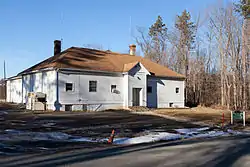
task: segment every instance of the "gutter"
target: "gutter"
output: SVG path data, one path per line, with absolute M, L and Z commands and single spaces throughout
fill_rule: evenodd
M 75 72 L 73 71 L 78 72 L 92 72 L 101 73 L 116 74 L 124 74 L 121 72 L 114 72 L 106 71 L 92 70 L 79 69 L 75 69 L 74 67 L 74 69 L 70 68 L 58 68 L 58 71 L 63 71 L 61 72 L 66 71 L 70 71 Z
M 154 75 L 150 75 L 148 76 L 153 78 L 154 77 L 158 78 L 156 77 L 161 78 L 175 79 L 184 80 L 187 78 L 183 76 L 184 77 L 178 76 L 164 76 Z

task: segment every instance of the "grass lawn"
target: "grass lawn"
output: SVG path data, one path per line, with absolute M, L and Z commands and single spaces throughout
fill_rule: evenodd
M 202 122 L 209 125 L 221 125 L 222 121 L 222 116 L 224 112 L 225 125 L 226 124 L 230 124 L 231 117 L 231 113 L 230 110 L 215 109 L 211 108 L 201 107 L 194 107 L 196 108 L 178 109 L 177 108 L 171 109 L 157 109 L 153 111 L 154 113 L 159 114 L 165 116 L 173 117 L 174 118 L 184 120 L 188 122 Z M 246 113 L 246 127 L 247 129 L 250 124 L 250 113 L 249 115 L 247 111 Z M 237 126 L 242 127 L 241 124 L 241 122 L 238 123 Z

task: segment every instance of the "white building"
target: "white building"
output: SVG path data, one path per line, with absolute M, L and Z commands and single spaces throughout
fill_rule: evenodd
M 46 94 L 46 108 L 50 110 L 81 110 L 85 109 L 98 111 L 99 110 L 119 108 L 127 108 L 130 106 L 146 106 L 154 108 L 177 107 L 184 107 L 184 76 L 172 71 L 167 68 L 142 57 L 134 55 L 135 51 L 135 45 L 130 46 L 130 54 L 121 54 L 108 51 L 103 51 L 85 48 L 72 47 L 62 52 L 61 51 L 61 42 L 57 40 L 54 43 L 54 56 L 43 61 L 20 73 L 16 76 L 8 79 L 7 84 L 7 101 L 17 103 L 27 103 L 27 97 L 29 92 L 41 92 Z

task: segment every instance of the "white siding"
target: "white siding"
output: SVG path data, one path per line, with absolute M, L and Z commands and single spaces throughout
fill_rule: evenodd
M 126 73 L 123 77 L 123 85 L 124 99 L 124 106 L 123 104 L 124 108 L 126 108 L 128 107 L 128 94 L 129 84 L 128 83 L 129 77 Z
M 141 88 L 140 97 L 140 106 L 145 106 L 159 108 L 170 107 L 169 104 L 173 102 L 173 107 L 184 107 L 184 81 L 151 76 L 147 70 L 139 62 L 138 65 L 133 68 L 126 74 L 92 72 L 66 72 L 46 71 L 24 75 L 18 79 L 11 79 L 7 81 L 7 102 L 26 103 L 28 92 L 41 92 L 46 94 L 47 98 L 47 108 L 51 110 L 65 110 L 65 105 L 73 105 L 73 110 L 79 110 L 83 109 L 83 105 L 87 105 L 87 109 L 96 111 L 100 110 L 116 108 L 126 108 L 133 105 L 133 88 Z M 97 92 L 89 92 L 89 81 L 97 81 Z M 66 91 L 65 86 L 66 83 L 73 83 L 73 91 Z M 115 85 L 119 93 L 115 93 L 111 92 L 111 85 Z M 147 86 L 152 86 L 152 93 L 147 93 Z M 179 93 L 175 93 L 177 86 L 179 89 Z
M 147 106 L 147 87 L 147 75 L 149 74 L 147 70 L 139 63 L 138 64 L 138 65 L 133 68 L 129 71 L 128 80 L 128 106 L 132 106 L 133 104 L 133 88 L 141 88 L 140 97 L 140 106 Z
M 20 78 L 16 78 L 18 79 L 12 79 L 7 81 L 7 99 L 6 97 L 7 102 L 20 103 L 22 102 L 22 79 Z
M 149 107 L 153 107 L 162 108 L 169 107 L 170 103 L 173 103 L 173 107 L 184 107 L 184 81 L 180 80 L 164 79 L 165 78 L 153 77 L 149 77 L 148 80 L 148 86 L 152 86 L 152 93 L 150 94 L 148 94 L 148 105 Z M 179 93 L 176 93 L 176 88 L 178 87 L 179 89 Z M 157 106 L 154 105 L 157 104 Z
M 89 110 L 101 110 L 111 108 L 120 108 L 124 106 L 123 78 L 122 76 L 102 75 L 86 73 L 71 74 L 59 73 L 58 77 L 59 89 L 59 102 L 61 106 L 60 110 L 64 110 L 65 104 L 73 105 L 73 110 L 77 108 L 77 105 L 87 104 Z M 97 92 L 89 92 L 89 81 L 97 81 Z M 65 86 L 66 83 L 73 83 L 73 91 L 66 91 Z M 116 89 L 120 92 L 118 93 L 111 93 L 111 85 L 116 85 Z
M 51 110 L 55 110 L 56 94 L 56 71 L 45 71 L 43 72 L 33 73 L 31 74 L 23 75 L 22 79 L 23 83 L 23 103 L 26 103 L 27 101 L 27 96 L 29 92 L 41 92 L 46 94 L 47 106 L 47 108 Z

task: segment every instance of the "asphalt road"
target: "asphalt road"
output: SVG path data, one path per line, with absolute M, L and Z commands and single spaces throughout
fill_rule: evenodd
M 204 141 L 200 140 L 201 141 L 189 141 L 181 143 L 169 144 L 162 143 L 132 151 L 128 153 L 120 154 L 103 158 L 100 158 L 75 164 L 71 166 L 101 167 L 107 166 L 128 167 L 164 167 L 168 166 L 181 167 L 185 166 L 195 167 L 193 166 L 202 167 L 206 166 L 211 167 L 218 167 L 229 166 L 242 167 L 240 166 L 249 167 L 250 165 L 250 135 L 249 137 L 245 137 L 223 138 Z
M 239 136 L 237 137 L 227 137 L 221 138 L 192 140 L 173 142 L 165 142 L 152 144 L 148 144 L 129 146 L 121 146 L 117 147 L 109 146 L 112 148 L 92 149 L 83 149 L 66 152 L 57 153 L 50 154 L 48 153 L 40 155 L 27 155 L 4 158 L 0 158 L 0 167 L 12 167 L 16 166 L 20 167 L 27 166 L 53 166 L 94 167 L 111 167 L 115 166 L 120 167 L 153 167 L 170 166 L 179 167 L 188 166 L 192 167 L 196 166 L 201 167 L 207 166 L 212 167 L 235 166 L 239 167 L 243 166 L 248 167 L 250 166 L 250 136 Z

